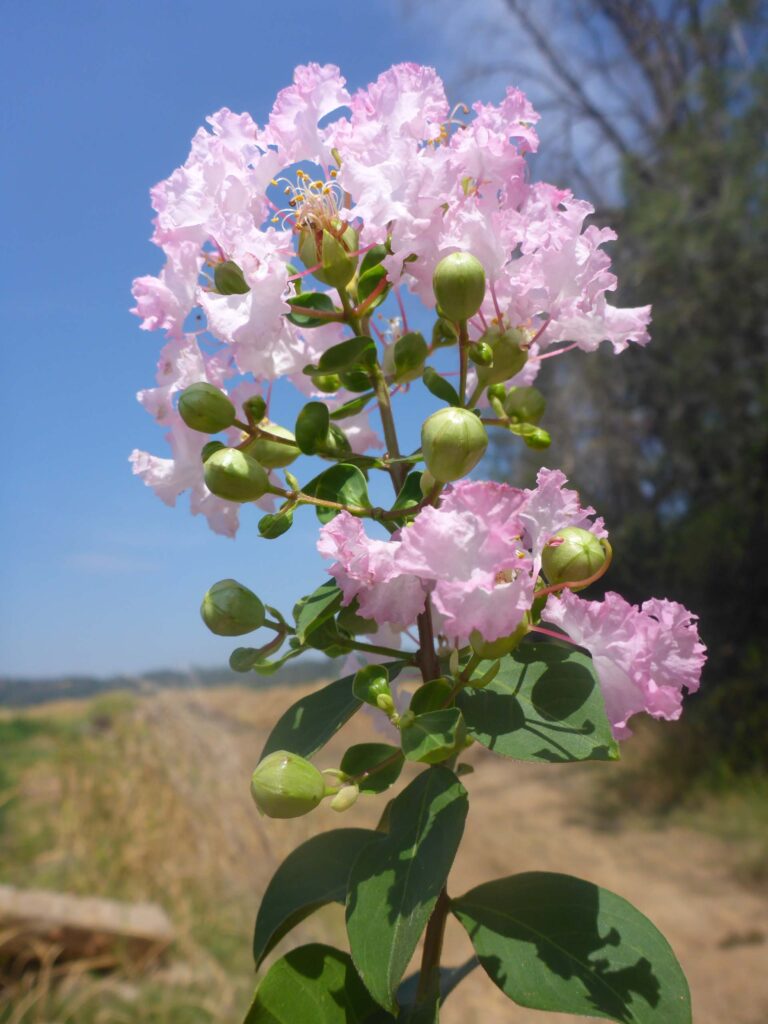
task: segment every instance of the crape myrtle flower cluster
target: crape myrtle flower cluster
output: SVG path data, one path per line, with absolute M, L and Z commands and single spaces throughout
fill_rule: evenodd
M 378 511 L 344 506 L 321 528 L 318 546 L 342 592 L 342 602 L 383 628 L 407 631 L 429 610 L 442 651 L 467 648 L 488 659 L 512 651 L 529 632 L 554 633 L 592 652 L 615 737 L 628 735 L 627 719 L 641 711 L 670 720 L 679 716 L 683 691 L 696 690 L 704 658 L 693 615 L 673 602 L 653 600 L 637 609 L 610 592 L 602 601 L 588 601 L 574 593 L 605 572 L 611 556 L 604 525 L 556 471 L 542 470 L 533 490 L 464 479 L 486 451 L 486 425 L 507 427 L 534 447 L 548 443 L 538 426 L 544 400 L 532 385 L 543 359 L 576 348 L 590 353 L 605 341 L 619 354 L 631 344 L 647 344 L 650 307 L 618 309 L 606 298 L 617 284 L 602 246 L 616 237 L 610 229 L 584 225 L 593 208 L 567 191 L 530 179 L 526 157 L 537 150 L 536 113 L 522 92 L 510 88 L 501 103 L 451 108 L 434 69 L 398 64 L 352 95 L 336 66 L 297 67 L 292 84 L 279 93 L 265 126 L 224 108 L 196 133 L 187 162 L 152 190 L 156 242 L 166 257 L 160 273 L 136 279 L 133 292 L 142 329 L 165 332 L 155 387 L 139 392 L 139 401 L 167 431 L 171 458 L 133 451 L 133 469 L 169 506 L 189 490 L 192 512 L 204 514 L 215 532 L 234 537 L 244 501 L 274 513 L 276 496 L 291 497 L 286 517 L 302 502 L 295 477 L 279 475 L 301 452 L 392 472 L 393 442 L 372 420 L 370 406 L 388 399 L 431 370 L 425 361 L 439 348 L 456 344 L 463 357 L 457 400 L 428 419 L 422 434 L 422 499 L 410 517 L 392 515 L 389 539 L 369 537 L 363 520 Z M 323 426 L 328 440 L 314 449 L 277 422 L 270 386 L 283 377 L 314 403 L 314 416 L 344 414 L 343 420 Z M 430 345 L 397 318 L 382 335 L 369 318 L 386 295 L 418 299 L 438 316 Z M 337 371 L 338 353 L 351 331 L 359 343 L 370 333 L 379 376 Z M 200 430 L 225 438 L 202 446 Z

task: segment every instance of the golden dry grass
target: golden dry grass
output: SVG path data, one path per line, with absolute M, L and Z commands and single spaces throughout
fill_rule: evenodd
M 257 691 L 236 688 L 163 691 L 136 699 L 117 695 L 89 704 L 74 702 L 30 711 L 29 718 L 58 725 L 40 739 L 36 758 L 22 762 L 9 786 L 15 793 L 0 834 L 1 881 L 125 899 L 154 899 L 166 909 L 180 932 L 170 960 L 137 977 L 128 970 L 99 977 L 86 970 L 63 972 L 49 959 L 39 973 L 26 975 L 0 997 L 2 1024 L 188 1024 L 239 1024 L 254 984 L 249 952 L 250 933 L 261 892 L 283 856 L 308 836 L 341 823 L 373 827 L 384 798 L 362 799 L 342 820 L 324 805 L 314 815 L 290 821 L 259 819 L 248 795 L 248 781 L 266 736 L 283 709 L 303 691 L 298 688 Z M 535 767 L 509 764 L 474 747 L 468 757 L 479 769 L 466 779 L 472 808 L 465 840 L 451 881 L 454 893 L 495 876 L 533 869 L 570 871 L 623 893 L 653 918 L 667 935 L 689 973 L 697 1006 L 696 1024 L 760 1024 L 768 1018 L 768 979 L 759 965 L 765 958 L 768 897 L 734 880 L 738 851 L 730 841 L 669 823 L 662 826 L 617 817 L 615 802 L 600 812 L 600 794 L 610 793 L 610 774 L 628 769 L 609 765 Z M 442 1023 L 555 1024 L 565 1018 L 516 1009 L 476 970 L 445 1006 Z M 343 918 L 335 907 L 305 921 L 277 950 L 314 939 L 344 944 Z M 347 745 L 375 735 L 369 718 L 359 714 L 316 760 L 320 767 L 333 767 Z M 447 960 L 457 963 L 469 954 L 468 942 L 458 925 L 449 927 Z

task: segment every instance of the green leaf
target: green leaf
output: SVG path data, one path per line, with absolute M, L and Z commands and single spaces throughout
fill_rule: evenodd
M 318 361 L 317 368 L 322 373 L 339 373 L 348 371 L 355 368 L 372 366 L 376 360 L 376 347 L 373 339 L 367 336 L 357 336 L 341 342 L 324 351 Z
M 287 662 L 305 652 L 306 647 L 302 645 L 291 650 L 279 658 L 272 660 L 268 659 L 263 649 L 245 648 L 236 648 L 230 656 L 229 663 L 231 669 L 236 672 L 244 672 L 254 671 L 261 675 L 273 675 Z
M 354 508 L 365 509 L 370 507 L 370 499 L 368 494 L 366 477 L 358 467 L 349 463 L 340 463 L 322 472 L 303 488 L 304 493 L 322 500 L 339 502 Z M 315 510 L 319 520 L 324 523 L 330 521 L 338 514 L 338 510 L 317 506 Z
M 499 671 L 493 681 L 480 690 L 468 688 L 457 696 L 456 701 L 464 715 L 470 736 L 499 755 L 526 761 L 557 762 L 592 760 L 612 760 L 618 758 L 618 746 L 612 736 L 596 674 L 589 656 L 556 644 L 523 644 L 514 653 L 502 659 Z
M 404 759 L 400 749 L 392 745 L 381 743 L 364 743 L 351 746 L 345 753 L 339 768 L 348 775 L 356 776 L 360 791 L 377 794 L 383 792 L 396 782 L 402 770 Z
M 357 285 L 358 302 L 363 303 L 379 284 L 387 275 L 386 270 L 380 263 L 364 272 L 359 278 Z M 386 286 L 377 297 L 366 309 L 366 314 L 381 304 L 386 297 L 387 291 Z
M 261 981 L 244 1024 L 345 1024 L 364 1024 L 377 1008 L 356 973 L 349 955 L 331 947 L 319 944 L 311 944 L 293 950 L 274 964 Z
M 388 1010 L 395 1011 L 395 992 L 445 882 L 462 835 L 468 806 L 466 791 L 453 773 L 444 767 L 434 767 L 421 774 L 394 799 L 390 809 L 388 833 L 380 843 L 373 844 L 360 854 L 351 871 L 347 904 L 347 927 L 353 960 L 371 995 Z
M 460 710 L 456 706 L 417 715 L 410 726 L 401 730 L 401 739 L 404 756 L 411 761 L 433 764 L 446 759 L 462 744 L 466 734 L 465 724 Z
M 281 536 L 291 528 L 293 521 L 293 511 L 290 509 L 276 513 L 268 513 L 261 517 L 258 522 L 258 529 L 261 536 L 266 539 L 275 539 Z
M 371 384 L 370 374 L 363 370 L 353 370 L 341 375 L 341 381 L 344 386 L 348 390 L 356 393 L 369 391 Z
M 307 758 L 317 752 L 351 717 L 361 707 L 361 703 L 352 692 L 353 675 L 349 675 L 299 699 L 282 715 L 269 736 L 259 759 L 276 750 L 285 750 Z M 404 662 L 392 662 L 387 664 L 390 678 L 394 679 L 404 666 Z
M 505 994 L 523 1007 L 605 1018 L 627 1024 L 691 1024 L 690 996 L 686 979 L 667 941 L 645 916 L 622 898 L 591 883 L 562 874 L 532 872 L 485 883 L 452 903 L 452 909 L 468 932 L 484 969 Z
M 271 950 L 290 930 L 321 906 L 334 902 L 345 903 L 348 878 L 353 862 L 368 843 L 381 840 L 381 836 L 371 829 L 346 828 L 323 833 L 309 839 L 288 855 L 273 876 L 267 887 L 258 910 L 253 941 L 253 955 L 257 967 Z
M 426 367 L 422 376 L 423 383 L 431 393 L 443 401 L 453 406 L 461 406 L 461 401 L 458 394 L 452 384 L 444 378 L 432 367 Z
M 363 276 L 367 271 L 381 263 L 388 253 L 389 250 L 385 244 L 378 244 L 369 249 L 364 255 L 360 265 L 360 276 Z
M 295 431 L 296 444 L 304 454 L 315 454 L 325 446 L 330 428 L 330 415 L 327 407 L 323 402 L 313 401 L 306 404 L 300 411 L 296 420 Z
M 312 292 L 305 292 L 287 299 L 289 305 L 331 313 L 336 310 L 330 297 L 324 293 Z M 295 325 L 307 328 L 320 326 L 329 322 L 328 318 L 322 317 L 313 317 L 307 314 L 293 312 L 286 314 L 286 318 Z
M 393 509 L 401 509 L 405 510 L 419 504 L 423 497 L 420 487 L 422 471 L 414 471 L 409 473 L 394 502 Z
M 309 633 L 323 622 L 335 615 L 341 604 L 342 594 L 335 580 L 331 579 L 322 584 L 314 592 L 299 599 L 293 610 L 294 617 L 296 624 L 296 635 L 299 641 L 303 643 Z
M 355 415 L 364 409 L 374 396 L 374 391 L 369 391 L 361 395 L 344 403 L 330 413 L 331 420 L 338 420 Z

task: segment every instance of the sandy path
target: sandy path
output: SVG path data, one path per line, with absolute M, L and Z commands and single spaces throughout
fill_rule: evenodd
M 739 886 L 728 871 L 734 852 L 718 840 L 681 828 L 644 830 L 633 827 L 596 830 L 586 808 L 585 794 L 594 782 L 594 772 L 611 772 L 611 766 L 586 766 L 575 769 L 513 765 L 480 753 L 473 758 L 479 770 L 465 780 L 470 793 L 470 820 L 451 882 L 451 892 L 459 893 L 483 880 L 527 870 L 552 870 L 575 874 L 621 894 L 650 917 L 667 937 L 686 971 L 693 992 L 695 1024 L 766 1024 L 768 1016 L 768 899 Z M 516 1008 L 497 990 L 479 970 L 467 979 L 446 1004 L 440 1019 L 445 1024 L 502 1024 L 563 1024 L 569 1017 Z M 447 960 L 457 963 L 470 952 L 465 934 L 454 922 L 447 940 Z M 489 815 L 494 823 L 492 828 L 482 828 Z

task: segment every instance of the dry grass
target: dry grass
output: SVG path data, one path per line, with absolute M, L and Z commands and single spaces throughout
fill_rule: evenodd
M 49 952 L 40 971 L 27 974 L 0 995 L 0 1022 L 15 1024 L 238 1024 L 254 988 L 249 939 L 260 894 L 283 856 L 310 835 L 341 822 L 325 805 L 310 817 L 281 822 L 258 819 L 248 794 L 248 780 L 270 727 L 302 689 L 256 691 L 233 689 L 164 691 L 140 698 L 115 695 L 95 702 L 54 705 L 0 721 L 6 729 L 5 777 L 0 794 L 0 879 L 9 883 L 132 900 L 156 900 L 166 909 L 180 934 L 169 961 L 139 975 L 128 969 L 100 976 L 87 965 L 63 971 Z M 620 819 L 610 801 L 612 773 L 636 768 L 596 765 L 575 769 L 510 765 L 475 748 L 469 755 L 481 770 L 466 779 L 473 807 L 464 847 L 452 879 L 455 892 L 494 876 L 532 868 L 567 870 L 599 881 L 633 899 L 665 929 L 691 975 L 702 1024 L 729 1019 L 730 1024 L 756 1024 L 768 1016 L 768 984 L 751 963 L 762 955 L 768 902 L 738 887 L 728 868 L 739 863 L 731 836 L 703 837 L 676 823 Z M 445 1007 L 443 1024 L 481 1020 L 486 1024 L 554 1024 L 562 1018 L 517 1010 L 476 971 Z M 321 939 L 344 945 L 342 913 L 333 907 L 303 923 L 284 945 Z M 345 746 L 372 736 L 370 720 L 359 715 L 317 760 L 320 767 L 337 765 Z M 372 827 L 381 809 L 382 798 L 361 800 L 345 823 Z M 457 963 L 468 955 L 466 937 L 453 925 L 448 933 L 448 960 Z M 716 815 L 694 823 L 703 829 Z M 756 940 L 750 945 L 741 943 L 747 932 Z M 594 815 L 596 792 L 603 810 Z

